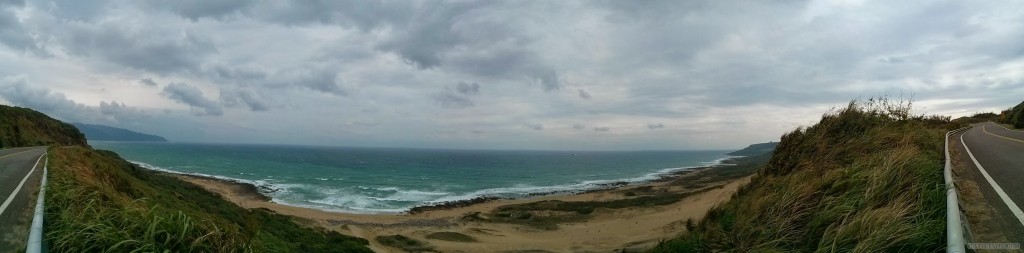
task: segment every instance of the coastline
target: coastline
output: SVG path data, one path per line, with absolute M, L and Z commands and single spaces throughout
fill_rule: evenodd
M 661 241 L 684 231 L 686 219 L 699 220 L 712 207 L 731 198 L 738 188 L 750 180 L 754 170 L 736 165 L 739 159 L 733 158 L 716 165 L 680 170 L 647 182 L 627 184 L 613 183 L 604 188 L 575 192 L 554 192 L 513 199 L 479 198 L 418 207 L 408 212 L 373 214 L 343 213 L 275 203 L 256 186 L 241 181 L 197 175 L 159 171 L 154 172 L 168 174 L 201 187 L 245 208 L 260 208 L 295 217 L 301 223 L 320 226 L 346 234 L 362 237 L 371 241 L 371 248 L 378 252 L 403 252 L 403 250 L 387 246 L 374 239 L 380 236 L 400 235 L 420 241 L 440 251 L 487 252 L 541 250 L 560 252 L 565 251 L 608 251 L 628 248 L 633 249 L 649 248 Z M 640 198 L 644 196 L 682 196 L 670 204 L 649 206 L 645 205 L 622 208 L 595 208 L 592 213 L 583 214 L 547 211 L 537 213 L 555 213 L 561 218 L 570 217 L 547 225 L 554 228 L 539 228 L 532 223 L 519 223 L 515 220 L 502 220 L 496 217 L 498 209 L 541 202 L 606 203 Z M 438 232 L 452 233 L 467 236 L 478 242 L 456 242 L 429 238 Z

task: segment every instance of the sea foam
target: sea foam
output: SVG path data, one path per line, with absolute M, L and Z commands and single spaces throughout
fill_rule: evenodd
M 399 213 L 407 211 L 413 207 L 473 199 L 483 197 L 519 198 L 537 195 L 556 194 L 571 194 L 600 189 L 615 187 L 624 184 L 642 183 L 660 179 L 670 174 L 702 167 L 723 165 L 725 161 L 735 156 L 728 156 L 708 162 L 703 162 L 698 166 L 667 168 L 661 169 L 635 177 L 616 179 L 588 180 L 567 184 L 540 186 L 522 183 L 506 187 L 496 187 L 463 192 L 440 189 L 429 190 L 421 189 L 409 189 L 393 186 L 369 186 L 361 185 L 342 187 L 296 183 L 285 183 L 268 175 L 265 179 L 254 180 L 199 173 L 185 172 L 164 168 L 139 161 L 129 161 L 143 168 L 168 173 L 206 177 L 256 186 L 261 193 L 271 198 L 272 202 L 287 205 L 318 209 L 326 211 L 352 213 Z M 338 181 L 345 180 L 338 178 L 315 177 L 309 179 L 321 182 Z M 238 175 L 254 177 L 252 173 L 239 172 Z

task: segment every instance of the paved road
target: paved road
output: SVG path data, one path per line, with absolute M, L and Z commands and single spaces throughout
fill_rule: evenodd
M 44 163 L 39 159 L 45 151 L 45 147 L 33 147 L 29 148 L 21 148 L 0 150 L 0 252 L 23 252 L 28 235 L 28 231 L 31 224 L 32 214 L 35 205 Z M 20 190 L 15 192 L 19 185 L 22 185 Z
M 1024 243 L 1024 211 L 1021 211 L 1024 203 L 1024 131 L 1010 130 L 990 122 L 976 124 L 969 130 L 951 137 L 950 149 L 957 149 L 959 154 L 953 158 L 959 161 L 963 174 L 958 174 L 958 180 L 969 180 L 977 184 L 987 208 L 983 209 L 989 214 L 984 221 L 971 221 L 980 233 L 1002 233 L 1006 241 L 977 241 L 996 243 Z

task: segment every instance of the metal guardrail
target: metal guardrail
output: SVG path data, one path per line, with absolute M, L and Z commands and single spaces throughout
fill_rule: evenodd
M 958 199 L 958 193 L 952 177 L 952 166 L 949 148 L 949 136 L 954 133 L 970 128 L 970 126 L 947 132 L 945 136 L 945 144 L 944 148 L 945 156 L 944 179 L 947 190 L 946 194 L 947 198 L 946 202 L 947 206 L 947 253 L 966 253 L 964 231 L 963 227 L 964 223 L 962 222 Z
M 26 253 L 38 253 L 42 252 L 43 247 L 43 219 L 45 207 L 44 206 L 44 202 L 48 170 L 48 155 L 44 164 L 43 175 L 41 181 L 40 190 L 34 212 L 34 216 L 32 222 L 26 248 Z M 48 153 L 43 153 L 45 157 Z

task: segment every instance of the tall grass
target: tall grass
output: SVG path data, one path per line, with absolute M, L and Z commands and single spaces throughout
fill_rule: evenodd
M 52 252 L 371 252 L 365 246 L 368 241 L 321 229 L 300 227 L 288 217 L 261 210 L 246 210 L 198 187 L 169 176 L 153 173 L 135 167 L 111 152 L 97 151 L 82 147 L 51 148 L 50 177 L 46 210 L 48 218 L 46 238 Z
M 942 165 L 943 136 L 946 130 L 953 127 L 948 117 L 920 116 L 911 114 L 911 103 L 882 98 L 851 102 L 847 107 L 825 114 L 817 124 L 785 134 L 768 164 L 750 183 L 739 190 L 732 200 L 710 210 L 705 218 L 679 237 L 659 244 L 652 252 L 713 252 L 718 251 L 769 252 L 936 252 L 944 247 L 945 210 Z

